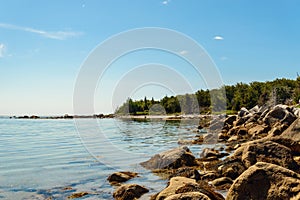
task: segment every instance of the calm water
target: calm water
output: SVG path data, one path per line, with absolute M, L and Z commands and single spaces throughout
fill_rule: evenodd
M 0 118 L 0 199 L 44 199 L 48 197 L 55 199 L 64 199 L 74 192 L 86 191 L 92 193 L 81 199 L 112 199 L 113 188 L 109 185 L 106 179 L 109 174 L 117 170 L 127 170 L 139 172 L 141 176 L 128 182 L 143 184 L 150 189 L 150 194 L 158 191 L 165 187 L 165 181 L 139 166 L 138 163 L 146 160 L 156 153 L 178 146 L 177 139 L 191 138 L 196 134 L 191 130 L 197 127 L 197 122 L 189 121 L 182 122 L 176 121 L 157 121 L 139 122 L 130 120 L 108 119 L 98 120 L 94 119 L 66 120 L 61 119 L 55 120 L 40 119 L 40 120 Z M 203 147 L 195 145 L 190 147 L 196 156 Z M 148 199 L 147 194 L 143 199 Z

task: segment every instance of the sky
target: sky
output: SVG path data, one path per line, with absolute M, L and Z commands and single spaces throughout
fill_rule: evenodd
M 273 80 L 277 78 L 284 78 L 295 79 L 299 71 L 300 59 L 300 46 L 299 42 L 300 30 L 300 14 L 299 10 L 300 2 L 296 0 L 261 1 L 257 0 L 248 1 L 228 0 L 92 0 L 55 0 L 49 1 L 29 0 L 25 1 L 7 0 L 0 0 L 0 115 L 57 115 L 74 113 L 73 96 L 77 80 L 85 61 L 89 59 L 89 55 L 102 43 L 115 35 L 134 29 L 149 27 L 157 27 L 175 31 L 189 37 L 200 45 L 212 60 L 224 84 L 235 84 L 239 82 L 245 82 Z M 94 113 L 111 113 L 127 96 L 136 99 L 146 96 L 158 99 L 166 95 L 175 95 L 179 93 L 193 92 L 202 88 L 209 88 L 205 81 L 205 77 L 197 76 L 190 63 L 178 56 L 191 53 L 182 49 L 178 55 L 158 50 L 146 49 L 126 54 L 115 60 L 111 64 L 103 76 L 99 77 L 94 96 Z M 176 73 L 191 86 L 189 91 L 178 82 L 176 90 L 154 81 L 139 85 L 121 97 L 114 91 L 120 83 L 129 85 L 144 77 L 161 77 L 161 79 L 176 77 Z M 144 64 L 147 69 L 154 69 L 140 76 L 129 76 Z M 155 65 L 160 64 L 170 71 L 165 74 L 149 64 Z

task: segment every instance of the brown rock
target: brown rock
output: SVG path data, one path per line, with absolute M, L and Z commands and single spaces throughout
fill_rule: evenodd
M 189 178 L 195 179 L 196 181 L 200 180 L 200 175 L 198 171 L 198 170 L 192 168 L 188 168 L 187 167 L 183 168 L 175 169 L 171 176 L 169 178 L 175 177 L 178 176 Z
M 292 170 L 298 168 L 298 166 L 293 159 L 293 156 L 291 150 L 285 146 L 279 144 L 271 141 L 267 141 L 265 142 L 256 142 L 248 144 L 244 149 L 242 154 L 242 158 L 241 158 L 245 166 L 248 168 L 253 165 L 257 162 L 267 162 L 279 165 L 281 166 Z
M 164 199 L 167 200 L 212 200 L 209 197 L 202 193 L 198 192 L 186 192 L 188 193 L 179 194 L 175 194 L 170 196 Z
M 233 182 L 232 179 L 231 179 L 227 177 L 221 177 L 219 178 L 218 178 L 212 181 L 211 184 L 216 187 L 221 186 L 226 184 L 230 184 L 230 186 Z
M 278 122 L 284 123 L 288 125 L 292 124 L 294 120 L 296 120 L 297 117 L 291 112 L 291 108 L 287 107 L 289 106 L 281 105 L 276 105 L 267 113 L 263 119 L 263 122 L 268 125 L 272 125 Z
M 248 200 L 257 199 L 259 200 L 290 199 L 294 197 L 300 193 L 300 175 L 292 171 L 277 165 L 261 162 L 259 162 L 249 168 L 241 175 L 236 179 L 229 190 L 227 195 L 226 200 Z
M 267 126 L 259 125 L 257 125 L 253 127 L 248 130 L 248 134 L 252 135 L 256 135 L 266 132 L 267 132 L 271 129 Z
M 235 179 L 246 170 L 246 168 L 242 162 L 238 159 L 228 159 L 230 160 L 223 161 L 223 162 L 218 168 L 218 172 L 224 177 L 228 177 L 232 179 L 233 180 Z
M 173 149 L 155 155 L 147 161 L 141 163 L 141 164 L 144 168 L 152 170 L 157 169 L 175 169 L 186 166 L 195 166 L 198 164 L 197 163 L 194 156 L 189 149 L 185 146 Z
M 122 172 L 116 172 L 110 175 L 107 179 L 109 182 L 114 183 L 118 183 L 127 181 L 137 176 L 137 173 L 124 171 Z
M 113 197 L 117 200 L 133 200 L 140 197 L 144 194 L 150 191 L 146 188 L 142 186 L 135 184 L 125 184 L 116 189 L 114 193 L 113 192 Z
M 188 196 L 190 192 L 198 192 L 204 194 L 212 200 L 220 200 L 224 199 L 221 195 L 211 190 L 208 185 L 202 185 L 198 183 L 193 179 L 191 179 L 183 177 L 174 177 L 170 179 L 168 186 L 157 195 L 156 194 L 155 200 L 160 200 L 167 199 L 167 197 L 175 199 L 173 195 L 178 194 L 188 194 L 185 196 Z
M 296 142 L 300 142 L 300 118 L 299 118 L 293 122 L 290 126 L 290 127 L 285 130 L 281 135 L 282 138 L 285 138 L 290 139 Z
M 66 198 L 69 198 L 67 199 L 80 198 L 89 194 L 88 192 L 76 192 L 78 193 L 74 193 Z

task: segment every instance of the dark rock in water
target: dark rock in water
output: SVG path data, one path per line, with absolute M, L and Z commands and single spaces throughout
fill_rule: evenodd
M 207 197 L 212 200 L 222 200 L 224 199 L 222 195 L 218 193 L 213 191 L 208 185 L 203 182 L 201 182 L 202 184 L 198 183 L 193 179 L 191 179 L 183 177 L 175 177 L 171 178 L 167 187 L 159 193 L 152 198 L 153 200 L 174 199 L 179 198 L 183 199 L 183 196 L 187 197 L 184 199 L 195 199 L 195 195 L 199 197 L 205 197 L 204 200 Z M 190 192 L 197 192 L 202 194 L 204 195 L 197 195 Z M 175 195 L 177 194 L 183 194 L 181 195 Z
M 80 198 L 89 194 L 88 192 L 79 192 L 75 193 L 71 194 L 73 195 L 68 196 L 68 199 Z
M 247 144 L 244 149 L 242 154 L 242 158 L 241 158 L 244 164 L 247 168 L 253 165 L 257 162 L 267 162 L 279 165 L 286 168 L 294 170 L 295 169 L 299 167 L 293 159 L 293 156 L 291 150 L 285 146 L 279 144 L 271 141 L 267 141 L 265 142 L 255 142 Z
M 141 164 L 144 168 L 152 170 L 157 169 L 175 169 L 186 166 L 194 166 L 198 165 L 193 154 L 191 152 L 186 146 L 182 146 L 182 147 L 177 148 L 166 151 L 155 155 L 147 161 L 141 163 Z
M 110 183 L 119 183 L 127 181 L 137 176 L 137 173 L 132 172 L 128 172 L 124 171 L 126 172 L 116 172 L 110 175 L 107 179 Z
M 125 184 L 116 189 L 114 193 L 113 192 L 113 197 L 117 200 L 133 200 L 140 197 L 144 194 L 150 191 L 146 188 L 142 186 L 135 184 Z
M 264 200 L 285 199 L 299 199 L 300 187 L 300 175 L 292 171 L 277 165 L 261 162 L 259 162 L 249 168 L 241 175 L 235 180 L 228 192 L 226 199 L 229 200 L 235 199 L 236 200 L 247 200 L 260 199 Z

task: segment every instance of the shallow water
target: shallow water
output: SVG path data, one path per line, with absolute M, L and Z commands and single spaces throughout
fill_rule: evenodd
M 196 134 L 191 130 L 197 128 L 197 121 L 188 120 L 176 121 L 140 121 L 113 119 L 78 119 L 74 120 L 54 119 L 16 119 L 0 118 L 0 199 L 44 199 L 48 197 L 55 199 L 64 199 L 73 193 L 83 191 L 91 193 L 80 199 L 111 199 L 114 188 L 109 185 L 106 179 L 109 174 L 117 170 L 127 170 L 139 172 L 140 177 L 128 181 L 134 183 L 144 185 L 150 189 L 150 193 L 142 198 L 147 200 L 149 195 L 158 191 L 165 187 L 165 181 L 139 166 L 139 162 L 147 160 L 156 153 L 178 146 L 177 141 L 181 139 L 190 139 Z M 190 147 L 196 157 L 204 146 L 195 145 Z

